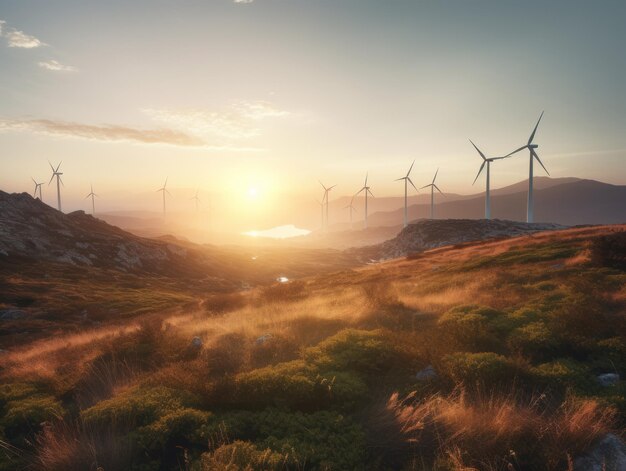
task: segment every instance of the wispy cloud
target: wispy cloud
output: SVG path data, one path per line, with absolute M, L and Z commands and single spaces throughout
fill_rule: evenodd
M 167 109 L 143 109 L 145 113 L 153 119 L 176 129 L 184 129 L 196 135 L 234 140 L 249 139 L 261 135 L 260 121 L 272 118 L 279 118 L 288 116 L 289 112 L 277 108 L 269 102 L 261 101 L 249 102 L 248 101 L 236 102 L 227 108 L 217 111 L 211 111 L 196 109 L 173 110 Z
M 255 0 L 233 0 L 234 3 L 244 4 L 248 4 L 253 2 Z
M 39 47 L 47 45 L 34 36 L 30 35 L 18 30 L 12 30 L 3 34 L 7 39 L 9 47 L 20 48 L 25 48 L 30 49 Z
M 175 130 L 163 128 L 153 129 L 146 129 L 115 125 L 93 125 L 46 119 L 0 119 L 0 131 L 17 131 L 28 132 L 65 137 L 79 138 L 98 141 L 113 142 L 123 141 L 144 144 L 160 144 L 184 147 L 199 147 L 214 150 L 240 152 L 250 152 L 264 150 L 258 148 L 212 144 L 198 136 Z
M 0 132 L 17 131 L 109 142 L 125 141 L 143 144 L 159 144 L 186 147 L 195 147 L 212 150 L 239 152 L 258 152 L 266 149 L 243 144 L 243 141 L 261 134 L 260 121 L 287 116 L 289 112 L 277 108 L 267 102 L 238 102 L 221 111 L 194 110 L 180 110 L 176 111 L 153 109 L 142 110 L 149 116 L 163 126 L 153 129 L 110 124 L 96 125 L 48 119 L 27 118 L 23 119 L 0 118 Z
M 70 72 L 77 71 L 77 68 L 73 66 L 67 65 L 62 64 L 55 60 L 50 60 L 46 61 L 42 61 L 38 63 L 39 66 L 47 70 L 53 71 L 66 72 Z

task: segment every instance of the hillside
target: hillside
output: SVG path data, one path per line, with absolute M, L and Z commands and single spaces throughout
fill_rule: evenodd
M 116 330 L 102 327 L 12 347 L 0 357 L 0 438 L 11 452 L 0 456 L 3 469 L 20 469 L 37 463 L 50 470 L 86 470 L 94 463 L 105 469 L 179 470 L 181 462 L 201 471 L 235 469 L 302 470 L 411 470 L 416 462 L 426 470 L 589 470 L 587 463 L 610 458 L 607 450 L 618 450 L 626 422 L 626 264 L 626 225 L 542 232 L 535 235 L 443 247 L 412 257 L 243 292 L 238 295 L 207 300 L 202 309 L 184 313 L 166 312 L 121 326 Z

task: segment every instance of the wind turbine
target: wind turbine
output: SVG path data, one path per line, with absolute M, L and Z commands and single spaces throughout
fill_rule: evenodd
M 438 172 L 438 168 L 431 183 L 420 188 L 421 189 L 422 189 L 430 187 L 431 191 L 431 204 L 430 219 L 434 219 L 434 188 L 438 191 L 443 195 L 442 191 L 436 186 L 435 182 Z
M 491 212 L 490 189 L 490 166 L 491 162 L 509 157 L 510 155 L 499 157 L 493 157 L 487 158 L 481 150 L 470 140 L 471 143 L 482 158 L 483 160 L 477 175 L 472 185 L 476 182 L 486 164 L 486 185 L 485 208 L 485 219 L 491 219 Z
M 49 182 L 49 186 L 56 175 L 57 181 L 57 188 L 58 206 L 58 210 L 61 211 L 61 199 L 60 186 L 62 183 L 64 187 L 64 185 L 61 178 L 62 172 L 59 172 L 59 169 L 62 162 L 60 162 L 56 168 L 57 169 L 54 168 L 50 162 L 49 163 L 53 173 Z
M 543 110 L 537 122 L 537 123 L 530 136 L 526 145 L 523 146 L 508 154 L 509 156 L 525 149 L 529 150 L 530 157 L 529 164 L 529 186 L 527 204 L 527 223 L 532 223 L 534 218 L 533 181 L 533 165 L 535 157 L 549 176 L 549 173 L 541 161 L 535 150 L 539 146 L 533 143 L 534 138 L 540 121 L 544 113 Z
M 364 226 L 366 230 L 368 227 L 368 192 L 373 198 L 374 196 L 373 194 L 370 190 L 371 187 L 367 186 L 368 174 L 367 172 L 365 180 L 364 185 L 354 196 L 354 197 L 358 196 L 361 192 L 364 192 L 365 198 Z
M 404 227 L 407 227 L 408 223 L 408 182 L 414 187 L 416 191 L 418 191 L 414 184 L 410 178 L 410 174 L 412 170 L 415 160 L 414 160 L 405 176 L 397 179 L 394 181 L 399 181 L 404 180 Z
M 84 198 L 86 199 L 90 197 L 91 197 L 92 203 L 92 215 L 95 215 L 95 197 L 99 196 L 93 192 L 93 187 L 91 184 L 91 192 Z
M 163 187 L 155 191 L 160 192 L 162 192 L 163 200 L 163 214 L 165 218 L 166 212 L 166 193 L 171 196 L 171 193 L 167 190 L 166 186 L 167 184 L 168 178 L 167 176 L 164 184 Z
M 326 216 L 326 228 L 325 226 L 326 231 L 328 231 L 329 223 L 329 202 L 328 195 L 329 193 L 336 185 L 331 186 L 327 188 L 320 180 L 320 183 L 324 190 L 324 194 L 321 202 L 325 202 Z
M 42 185 L 46 182 L 39 183 L 33 178 L 31 177 L 32 180 L 35 185 L 35 187 L 33 197 L 36 198 L 37 198 L 37 193 L 39 190 L 39 198 L 42 202 L 43 201 L 42 194 Z
M 195 200 L 195 205 L 196 213 L 198 213 L 199 207 L 199 203 L 201 203 L 201 201 L 198 196 L 199 189 L 197 189 L 194 196 L 190 199 L 193 200 Z
M 350 202 L 351 203 L 343 208 L 345 209 L 349 209 L 350 221 L 351 230 L 353 227 L 353 212 L 355 212 L 357 211 L 353 204 L 354 198 L 355 197 L 353 197 Z

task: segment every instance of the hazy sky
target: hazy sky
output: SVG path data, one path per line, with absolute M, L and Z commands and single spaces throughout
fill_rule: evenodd
M 541 158 L 553 176 L 586 177 L 619 184 L 626 184 L 626 1 L 563 1 L 559 2 L 342 0 L 64 1 L 0 0 L 2 31 L 0 41 L 0 188 L 9 191 L 32 191 L 31 176 L 47 182 L 50 172 L 46 160 L 63 162 L 66 209 L 87 208 L 86 196 L 91 181 L 105 208 L 160 209 L 158 189 L 168 174 L 176 208 L 188 205 L 192 189 L 210 190 L 234 207 L 254 199 L 269 212 L 285 194 L 308 200 L 319 196 L 317 178 L 338 185 L 336 196 L 350 194 L 359 189 L 367 169 L 375 196 L 402 194 L 402 184 L 393 182 L 417 158 L 413 178 L 418 186 L 428 183 L 439 166 L 439 186 L 445 191 L 465 193 L 482 191 L 484 179 L 471 186 L 480 161 L 467 139 L 471 138 L 488 153 L 497 156 L 525 143 L 541 110 L 546 112 L 536 138 Z M 520 156 L 493 166 L 492 186 L 501 187 L 527 177 L 527 156 Z M 44 197 L 52 196 L 52 186 L 44 188 Z M 131 193 L 139 194 L 133 201 L 122 202 Z M 256 200 L 247 192 L 257 187 Z

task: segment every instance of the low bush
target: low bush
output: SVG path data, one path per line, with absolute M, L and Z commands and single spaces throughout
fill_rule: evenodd
M 551 329 L 543 322 L 532 322 L 514 330 L 508 340 L 508 345 L 511 350 L 515 351 L 535 360 L 546 360 L 552 358 L 554 354 L 558 352 L 561 346 L 561 341 Z
M 464 305 L 450 309 L 439 318 L 438 323 L 441 339 L 451 349 L 475 351 L 485 351 L 499 349 L 500 343 L 495 323 L 499 318 L 504 317 L 503 313 L 494 309 L 471 305 Z
M 288 456 L 293 460 L 290 464 L 300 463 L 306 469 L 363 469 L 366 453 L 364 432 L 359 425 L 347 417 L 335 412 L 323 411 L 307 414 L 297 412 L 293 413 L 278 409 L 268 409 L 258 412 L 233 412 L 214 417 L 208 429 L 208 433 L 220 433 L 224 428 L 231 439 L 253 441 L 259 450 L 270 450 L 283 456 Z
M 186 407 L 193 407 L 198 401 L 190 393 L 161 386 L 153 387 L 137 386 L 120 393 L 110 399 L 104 400 L 89 408 L 82 411 L 80 415 L 83 422 L 87 427 L 92 428 L 112 425 L 117 426 L 120 432 L 151 424 L 163 416 Z
M 389 369 L 393 364 L 397 356 L 390 341 L 384 337 L 380 331 L 370 331 L 346 329 L 323 341 L 316 346 L 306 349 L 303 353 L 303 358 L 323 371 L 338 371 L 347 370 L 354 371 L 363 375 L 377 375 Z
M 511 384 L 527 375 L 523 366 L 506 357 L 492 352 L 472 353 L 461 352 L 444 356 L 441 361 L 441 368 L 443 373 L 454 382 L 458 384 L 487 386 L 491 388 L 498 387 L 507 384 Z
M 612 234 L 594 238 L 591 244 L 590 250 L 591 254 L 590 257 L 592 262 L 598 265 L 614 268 L 622 270 L 626 270 L 626 232 L 623 231 Z
M 200 471 L 252 471 L 256 470 L 271 471 L 280 471 L 288 468 L 298 469 L 296 458 L 292 456 L 280 454 L 269 449 L 260 449 L 252 443 L 238 440 L 232 443 L 223 445 L 210 453 L 205 453 L 201 456 Z
M 589 393 L 598 389 L 593 376 L 590 371 L 589 366 L 571 359 L 558 359 L 550 362 L 541 364 L 533 368 L 532 372 L 536 382 L 545 388 L 550 388 L 556 391 L 564 392 L 569 389 L 579 393 Z
M 262 289 L 260 296 L 261 300 L 268 303 L 292 302 L 303 299 L 307 297 L 308 293 L 306 289 L 306 283 L 300 280 L 283 283 L 275 283 Z

